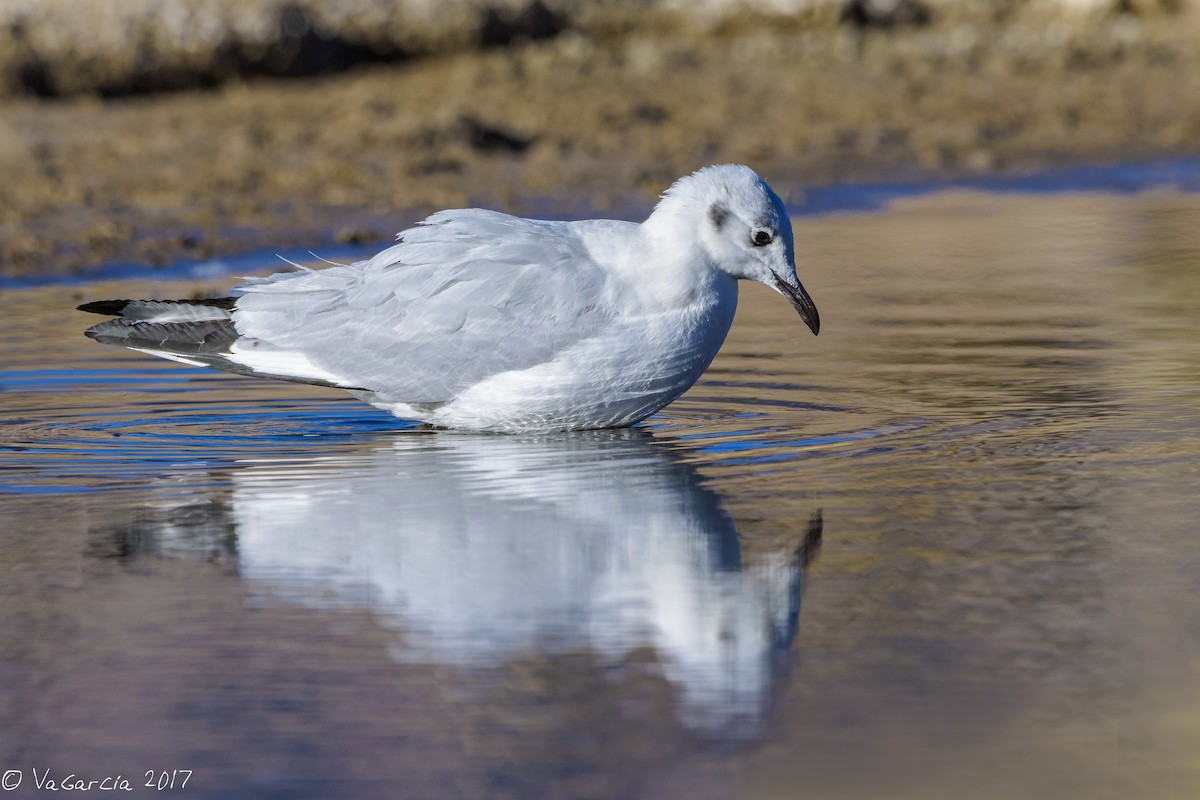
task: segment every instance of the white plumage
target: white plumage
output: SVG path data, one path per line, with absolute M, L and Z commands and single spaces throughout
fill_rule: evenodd
M 277 274 L 240 285 L 241 296 L 200 306 L 181 301 L 105 301 L 80 308 L 121 316 L 87 331 L 90 337 L 167 357 L 235 372 L 341 387 L 399 416 L 446 427 L 502 432 L 617 427 L 633 424 L 676 399 L 700 377 L 722 345 L 736 310 L 738 279 L 759 280 L 787 296 L 815 334 L 819 325 L 816 308 L 796 277 L 792 230 L 781 200 L 751 169 L 728 164 L 702 170 L 673 184 L 643 224 L 601 220 L 567 222 L 530 220 L 478 209 L 439 212 L 399 235 L 397 243 L 369 260 L 352 265 Z

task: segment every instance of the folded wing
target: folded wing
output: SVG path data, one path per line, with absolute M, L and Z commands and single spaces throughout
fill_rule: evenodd
M 362 387 L 394 402 L 442 403 L 492 374 L 534 367 L 600 330 L 609 319 L 604 296 L 613 290 L 570 223 L 532 221 L 483 210 L 445 211 L 402 233 L 398 243 L 365 263 L 276 275 L 244 284 L 232 316 L 240 337 L 228 358 L 261 373 L 272 373 L 305 362 L 325 380 L 345 386 Z

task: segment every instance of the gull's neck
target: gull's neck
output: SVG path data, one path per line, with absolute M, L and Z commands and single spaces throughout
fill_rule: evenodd
M 642 226 L 643 230 L 650 236 L 677 236 L 691 242 L 697 242 L 697 229 L 703 218 L 705 204 L 696 198 L 689 192 L 668 192 L 661 199 Z
M 696 301 L 699 294 L 712 290 L 722 273 L 713 262 L 700 238 L 699 226 L 703 221 L 703 210 L 687 198 L 667 195 L 639 227 L 630 260 L 638 271 L 639 294 L 648 295 L 663 303 L 674 305 L 685 305 Z

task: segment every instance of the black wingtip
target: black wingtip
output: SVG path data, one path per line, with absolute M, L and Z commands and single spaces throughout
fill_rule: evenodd
M 115 300 L 94 301 L 77 306 L 77 310 L 85 312 L 113 316 L 120 316 L 123 311 L 132 301 L 127 299 Z
M 92 313 L 111 316 L 122 316 L 125 310 L 131 303 L 140 302 L 128 299 L 112 300 L 94 301 L 77 306 L 77 310 Z M 157 301 L 148 301 L 168 304 L 172 304 L 216 307 L 227 310 L 233 310 L 236 306 L 236 297 L 224 297 L 222 298 L 188 299 Z

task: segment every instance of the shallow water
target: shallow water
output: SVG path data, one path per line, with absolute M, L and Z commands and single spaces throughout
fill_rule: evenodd
M 333 391 L 220 375 L 96 345 L 79 335 L 88 320 L 69 309 L 84 299 L 216 292 L 229 282 L 117 283 L 10 291 L 0 297 L 8 344 L 0 358 L 0 654 L 0 770 L 22 770 L 21 795 L 39 775 L 132 776 L 139 792 L 148 771 L 192 770 L 185 796 L 1181 798 L 1200 795 L 1200 497 L 1200 197 L 1164 189 L 1134 194 L 995 194 L 963 191 L 894 202 L 886 211 L 798 219 L 802 277 L 822 309 L 823 334 L 814 340 L 780 297 L 748 286 L 729 343 L 703 380 L 681 400 L 634 430 L 537 437 L 481 436 L 415 429 Z

